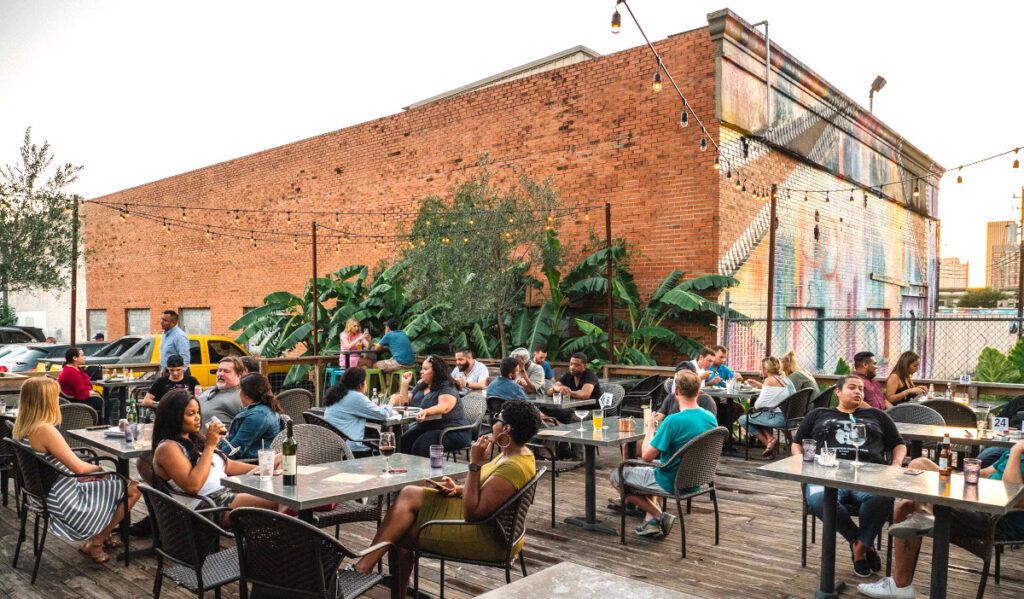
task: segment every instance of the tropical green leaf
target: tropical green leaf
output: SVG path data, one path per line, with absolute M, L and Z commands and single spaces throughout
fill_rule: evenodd
M 663 281 L 651 296 L 650 302 L 655 303 L 670 290 L 676 287 L 683 276 L 684 272 L 678 269 L 674 269 Z
M 278 303 L 272 303 L 260 306 L 243 314 L 244 315 L 229 326 L 230 330 L 237 330 L 246 328 L 252 325 L 256 325 L 257 321 L 261 320 L 268 315 L 285 310 L 285 306 Z
M 527 309 L 522 309 L 514 320 L 510 332 L 511 343 L 515 346 L 526 346 L 529 340 L 532 329 L 531 311 Z
M 578 281 L 564 292 L 573 302 L 590 294 L 602 294 L 606 293 L 607 287 L 607 279 L 603 277 L 589 277 Z
M 1024 376 L 1024 338 L 1016 343 L 1007 356 L 1011 364 Z
M 478 352 L 477 356 L 486 359 L 494 359 L 490 348 L 488 345 L 486 336 L 478 323 L 475 323 L 470 333 L 470 338 L 474 347 L 475 352 Z
M 990 347 L 985 347 L 979 356 L 974 375 L 975 379 L 979 381 L 1001 383 L 1021 383 L 1021 373 L 1007 357 L 997 350 Z
M 740 283 L 738 279 L 729 276 L 714 274 L 707 274 L 690 279 L 681 283 L 677 288 L 686 291 L 697 290 L 701 291 L 709 289 L 720 289 L 738 286 Z
M 627 348 L 621 357 L 620 362 L 633 365 L 657 365 L 656 361 L 634 348 Z
M 263 298 L 263 303 L 266 304 L 279 303 L 284 304 L 297 305 L 301 303 L 301 298 L 293 293 L 285 291 L 278 291 L 269 294 Z
M 549 345 L 549 339 L 553 332 L 553 320 L 556 310 L 555 304 L 549 300 L 543 304 L 535 314 L 531 331 L 526 347 L 531 350 L 540 345 Z M 553 349 L 549 347 L 549 352 Z
M 312 367 L 308 364 L 293 364 L 289 370 L 283 383 L 284 386 L 293 385 L 306 379 L 308 374 Z
M 282 349 L 289 350 L 302 341 L 311 333 L 313 326 L 310 321 L 299 326 L 284 338 L 278 345 Z

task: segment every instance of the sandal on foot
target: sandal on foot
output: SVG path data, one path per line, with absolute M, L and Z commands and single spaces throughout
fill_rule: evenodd
M 125 544 L 119 539 L 114 538 L 113 536 L 108 536 L 103 542 L 103 547 L 111 549 L 115 549 L 122 548 Z
M 762 457 L 767 458 L 773 456 L 779 444 L 778 439 L 773 439 L 773 441 L 769 443 L 764 452 L 762 453 Z
M 90 558 L 93 562 L 98 564 L 107 562 L 110 558 L 109 554 L 104 552 L 101 544 L 95 544 L 91 541 L 88 541 L 78 549 L 82 554 Z

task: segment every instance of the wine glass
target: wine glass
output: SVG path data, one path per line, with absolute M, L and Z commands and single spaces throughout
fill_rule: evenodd
M 240 448 L 234 446 L 226 439 L 227 433 L 227 428 L 225 425 L 224 430 L 221 434 L 222 439 L 221 440 L 229 449 L 228 455 L 229 457 L 234 455 L 238 452 Z M 221 420 L 216 416 L 212 416 L 208 422 L 207 427 L 214 423 L 220 424 L 224 426 Z
M 391 432 L 381 432 L 379 440 L 379 451 L 385 458 L 385 470 L 382 476 L 386 478 L 393 476 L 390 471 L 389 458 L 395 453 L 396 447 L 396 440 L 395 433 Z
M 861 423 L 853 423 L 850 428 L 849 439 L 850 443 L 856 448 L 855 467 L 859 466 L 859 447 L 863 445 L 866 441 L 866 426 Z
M 580 421 L 580 427 L 577 432 L 585 432 L 585 429 L 583 425 L 583 419 L 588 415 L 589 411 L 588 409 L 579 410 L 581 409 L 577 409 L 573 412 Z

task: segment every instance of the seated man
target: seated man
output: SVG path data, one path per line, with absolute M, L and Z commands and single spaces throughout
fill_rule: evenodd
M 818 448 L 836 449 L 838 459 L 854 459 L 857 448 L 849 442 L 850 428 L 853 423 L 866 425 L 866 442 L 860 447 L 859 458 L 861 462 L 901 465 L 907 448 L 894 423 L 885 413 L 873 408 L 862 407 L 864 386 L 860 378 L 850 375 L 838 378 L 837 385 L 838 406 L 833 408 L 817 408 L 806 415 L 795 435 L 791 448 L 792 455 L 802 455 L 802 439 L 815 439 Z M 881 560 L 872 544 L 892 511 L 893 499 L 856 491 L 839 489 L 836 522 L 837 530 L 851 546 L 854 571 L 858 576 L 865 577 L 881 569 Z M 806 500 L 811 511 L 818 518 L 822 518 L 824 488 L 818 485 L 807 485 Z M 855 524 L 845 506 L 856 503 L 859 507 L 859 525 Z
M 244 366 L 239 358 L 234 356 L 224 358 L 219 362 L 216 377 L 216 385 L 208 388 L 197 398 L 200 408 L 202 419 L 201 434 L 205 434 L 208 425 L 213 417 L 217 417 L 227 430 L 236 414 L 242 410 L 239 385 Z
M 687 369 L 676 372 L 674 397 L 679 411 L 665 418 L 659 427 L 657 419 L 651 418 L 646 428 L 640 457 L 645 461 L 652 461 L 660 457 L 666 460 L 693 438 L 718 426 L 715 417 L 709 412 L 697 406 L 697 397 L 700 392 L 700 380 L 697 375 Z M 674 492 L 677 463 L 658 468 L 645 466 L 623 468 L 623 477 L 633 487 L 647 488 L 660 492 Z M 677 517 L 661 511 L 653 495 L 627 495 L 626 500 L 646 513 L 647 517 L 642 525 L 635 530 L 638 535 L 651 537 L 668 535 Z M 611 473 L 612 484 L 619 490 L 618 468 Z
M 726 381 L 731 380 L 742 381 L 742 375 L 731 370 L 725 363 L 728 356 L 728 349 L 722 345 L 715 345 L 708 348 L 715 352 L 715 356 L 712 363 L 707 369 L 711 371 L 712 375 L 708 384 L 722 388 L 726 387 Z
M 456 367 L 452 369 L 451 376 L 459 390 L 459 396 L 463 397 L 473 390 L 483 390 L 488 386 L 489 373 L 487 367 L 482 363 L 474 359 L 473 352 L 467 348 L 463 348 L 456 351 Z
M 545 380 L 552 382 L 554 381 L 554 374 L 549 362 L 547 360 L 547 354 L 546 347 L 537 345 L 533 349 L 533 362 L 542 367 L 545 375 Z
M 934 525 L 934 518 L 931 514 L 931 505 L 904 500 L 899 502 L 894 513 L 894 524 L 889 531 L 896 539 L 893 544 L 893 575 L 882 579 L 875 583 L 858 585 L 858 591 L 867 596 L 877 598 L 901 598 L 912 599 L 916 594 L 912 584 L 923 535 L 930 534 Z M 1021 462 L 1024 451 L 1024 441 L 1019 441 L 1006 454 L 991 466 L 981 470 L 981 477 L 1017 483 L 1024 483 L 1024 467 Z M 989 530 L 991 515 L 954 508 L 951 512 L 950 536 L 985 539 Z M 1015 512 L 1002 517 L 998 522 L 995 532 L 995 539 L 1024 539 L 1024 512 Z M 939 471 L 939 466 L 926 458 L 918 458 L 910 462 L 909 467 L 921 470 Z M 1024 507 L 1024 499 L 1016 507 Z
M 526 394 L 521 386 L 515 382 L 518 375 L 519 367 L 519 361 L 515 358 L 507 357 L 502 359 L 500 366 L 500 377 L 494 379 L 486 388 L 485 393 L 487 397 L 496 397 L 507 400 L 516 399 L 528 399 Z
M 587 356 L 581 352 L 573 353 L 570 359 L 569 371 L 564 375 L 550 388 L 546 392 L 547 396 L 552 396 L 556 393 L 562 393 L 563 397 L 567 396 L 573 400 L 590 399 L 598 400 L 602 393 L 599 381 L 596 375 L 587 368 Z M 542 408 L 542 412 L 564 424 L 575 421 L 573 410 L 569 408 Z
M 380 351 L 386 348 L 390 351 L 392 358 L 375 362 L 373 367 L 384 372 L 392 372 L 414 367 L 415 361 L 414 354 L 409 337 L 404 331 L 398 330 L 398 321 L 390 318 L 385 324 L 385 334 L 374 346 L 374 350 Z
M 525 348 L 521 347 L 511 351 L 511 357 L 515 358 L 519 363 L 519 374 L 516 379 L 516 383 L 521 386 L 526 394 L 544 393 L 546 377 L 544 369 L 532 360 L 529 351 Z
M 202 390 L 197 379 L 190 375 L 186 375 L 183 358 L 178 355 L 173 355 L 167 358 L 167 375 L 157 379 L 149 389 L 142 401 L 142 407 L 155 409 L 157 403 L 167 392 L 177 389 L 184 389 L 194 396 L 200 395 Z

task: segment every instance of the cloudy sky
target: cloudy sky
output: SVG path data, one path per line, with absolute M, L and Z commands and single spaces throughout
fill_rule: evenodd
M 608 31 L 614 0 L 591 0 L 302 2 L 162 2 L 0 0 L 0 164 L 14 163 L 25 127 L 32 126 L 36 140 L 50 140 L 58 160 L 86 165 L 74 192 L 94 197 L 400 111 L 405 105 L 579 44 L 607 54 L 643 43 L 628 17 L 617 37 Z M 854 99 L 866 105 L 868 88 L 875 75 L 884 75 L 889 85 L 875 96 L 876 115 L 947 168 L 1024 144 L 1024 80 L 1020 76 L 1022 52 L 1017 29 L 1024 20 L 1024 1 L 986 2 L 983 9 L 964 11 L 962 3 L 943 0 L 839 2 L 763 0 L 705 1 L 631 0 L 630 4 L 652 40 L 706 25 L 706 13 L 728 6 L 749 22 L 769 19 L 772 39 Z M 944 178 L 940 194 L 941 254 L 971 260 L 971 285 L 984 284 L 984 222 L 1018 218 L 1024 170 L 1012 171 L 1010 157 L 963 171 L 964 185 L 955 184 L 955 173 Z

